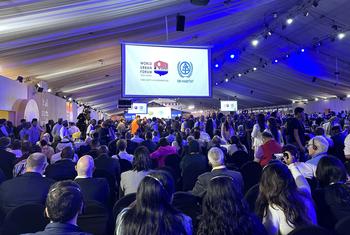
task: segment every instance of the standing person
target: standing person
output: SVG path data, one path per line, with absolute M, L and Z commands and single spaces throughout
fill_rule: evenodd
M 49 134 L 50 136 L 50 142 L 54 141 L 53 140 L 53 138 L 52 131 L 55 124 L 53 120 L 49 120 L 47 124 L 45 126 L 45 132 Z
M 222 139 L 226 141 L 227 142 L 229 142 L 230 138 L 234 135 L 234 130 L 231 123 L 231 119 L 229 115 L 227 115 L 226 118 L 225 122 L 222 124 L 221 129 L 221 135 Z
M 92 133 L 95 131 L 96 125 L 97 124 L 96 119 L 92 119 L 91 121 L 90 119 L 90 124 L 88 125 L 86 135 L 91 137 Z
M 285 144 L 284 143 L 283 138 L 281 132 L 278 128 L 276 120 L 274 117 L 270 117 L 269 119 L 268 117 L 267 124 L 268 128 L 267 128 L 272 135 L 275 140 L 281 145 Z
M 267 127 L 265 117 L 265 115 L 261 113 L 257 115 L 257 123 L 253 126 L 253 130 L 252 131 L 251 136 L 253 140 L 252 149 L 253 147 L 254 152 L 256 152 L 259 146 L 263 144 L 262 134 Z
M 299 150 L 302 154 L 306 152 L 305 145 L 306 142 L 305 137 L 305 135 L 304 119 L 305 119 L 304 109 L 300 107 L 295 107 L 294 112 L 295 117 L 290 119 L 287 123 L 287 134 L 286 139 L 287 137 L 287 143 L 295 145 Z
M 23 140 L 29 140 L 30 131 L 29 130 L 31 126 L 30 122 L 26 122 L 24 125 L 24 126 L 19 133 L 20 139 Z
M 150 235 L 155 234 L 180 235 L 188 235 L 192 234 L 192 222 L 190 218 L 173 208 L 171 204 L 173 195 L 175 188 L 173 180 L 166 172 L 154 172 L 143 178 L 137 191 L 136 202 L 130 207 L 125 209 L 118 215 L 115 230 L 115 235 L 142 235 L 146 234 Z
M 51 133 L 53 137 L 54 138 L 58 136 L 60 136 L 60 131 L 63 125 L 62 126 L 63 120 L 62 118 L 59 118 L 57 123 L 54 125 Z
M 262 224 L 254 214 L 250 214 L 247 204 L 240 193 L 236 189 L 232 178 L 228 176 L 218 176 L 211 179 L 208 185 L 208 190 L 204 197 L 202 205 L 202 214 L 200 218 L 197 235 L 228 235 L 232 234 L 249 235 L 263 235 L 267 234 Z
M 15 164 L 16 159 L 16 155 L 15 154 L 8 151 L 7 152 L 7 148 L 9 148 L 11 144 L 11 139 L 7 137 L 0 137 L 0 168 L 3 172 L 5 175 L 6 179 L 8 179 L 12 178 L 12 170 Z
M 35 118 L 32 119 L 31 127 L 29 129 L 29 139 L 28 139 L 34 146 L 40 139 L 41 133 L 43 132 L 42 128 L 39 126 L 38 125 L 38 120 Z
M 264 225 L 269 235 L 287 235 L 296 228 L 311 225 L 317 224 L 316 219 L 316 214 L 311 195 L 311 191 L 307 181 L 302 175 L 296 165 L 292 164 L 288 167 L 281 163 L 273 163 L 266 166 L 263 171 L 259 187 L 259 195 L 256 202 L 256 209 L 257 215 L 261 217 Z
M 0 119 L 0 137 L 9 137 L 9 135 L 6 129 L 6 119 Z
M 62 122 L 62 126 L 59 132 L 59 135 L 61 139 L 62 140 L 66 138 L 69 139 L 71 139 L 71 136 L 69 131 L 68 122 L 67 120 L 66 120 Z
M 131 134 L 135 135 L 139 128 L 140 128 L 140 123 L 139 125 L 140 119 L 140 115 L 137 115 L 135 119 L 132 121 L 131 126 Z

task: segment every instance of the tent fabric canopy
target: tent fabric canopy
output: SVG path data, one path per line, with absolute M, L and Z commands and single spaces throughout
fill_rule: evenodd
M 309 0 L 211 0 L 207 6 L 198 6 L 191 4 L 189 0 L 59 0 L 34 1 L 30 0 L 0 1 L 0 74 L 15 79 L 20 75 L 35 81 L 46 81 L 53 92 L 68 96 L 111 114 L 117 111 L 116 105 L 121 93 L 121 66 L 120 41 L 180 44 L 187 45 L 212 45 L 212 59 L 213 99 L 180 99 L 180 102 L 191 104 L 201 103 L 204 107 L 219 107 L 218 99 L 231 99 L 236 96 L 240 108 L 283 104 L 287 104 L 294 100 L 322 98 L 335 96 L 343 97 L 350 93 L 350 16 L 350 0 L 319 1 Z M 185 32 L 176 32 L 176 16 L 179 12 L 186 17 Z M 339 32 L 349 33 L 344 39 L 340 40 L 336 37 Z M 257 48 L 251 45 L 252 39 L 259 39 Z M 169 30 L 168 42 L 165 27 L 167 18 Z M 286 25 L 286 18 L 293 18 L 293 24 Z M 232 53 L 236 55 L 232 61 L 228 56 Z M 304 47 L 305 53 L 299 52 Z M 229 82 L 224 81 L 227 76 Z M 213 66 L 217 63 L 219 68 Z M 278 63 L 273 62 L 278 58 Z M 256 66 L 256 71 L 251 70 Z

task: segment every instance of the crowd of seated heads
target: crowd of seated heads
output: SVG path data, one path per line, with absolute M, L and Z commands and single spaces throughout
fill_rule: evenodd
M 110 209 L 117 200 L 123 196 L 136 193 L 136 203 L 118 216 L 116 230 L 120 234 L 143 234 L 134 231 L 150 231 L 151 221 L 148 212 L 149 206 L 165 209 L 158 215 L 157 231 L 172 231 L 166 234 L 189 234 L 196 230 L 200 234 L 224 234 L 239 233 L 244 230 L 243 234 L 286 234 L 298 227 L 317 224 L 331 230 L 339 220 L 350 213 L 350 190 L 347 184 L 350 154 L 349 120 L 350 114 L 346 112 L 338 113 L 305 115 L 303 108 L 296 108 L 293 114 L 276 112 L 256 115 L 245 112 L 233 115 L 212 114 L 206 117 L 180 117 L 171 120 L 138 118 L 132 121 L 119 120 L 87 121 L 84 128 L 61 119 L 55 123 L 51 121 L 41 128 L 36 119 L 29 122 L 22 120 L 20 126 L 13 126 L 11 122 L 0 120 L 0 181 L 5 180 L 0 186 L 1 209 L 5 214 L 15 207 L 28 202 L 45 203 L 50 187 L 54 181 L 65 182 L 72 179 L 79 187 L 69 186 L 70 189 L 79 189 L 84 202 L 98 201 Z M 202 199 L 202 215 L 198 222 L 192 224 L 190 219 L 172 207 L 171 202 L 174 191 L 184 190 Z M 260 182 L 254 208 L 248 208 L 242 194 L 247 190 L 244 185 L 245 180 L 240 172 L 244 163 L 251 163 L 254 158 L 263 168 Z M 145 222 L 141 223 L 134 219 L 135 215 L 143 216 Z M 34 184 L 41 195 L 32 194 Z M 158 193 L 168 193 L 164 198 Z M 18 185 L 23 185 L 19 194 Z M 234 206 L 234 210 L 223 210 Z M 159 198 L 157 202 L 149 197 Z M 72 223 L 78 229 L 72 216 Z M 167 172 L 158 172 L 159 168 Z M 30 181 L 30 185 L 24 185 Z

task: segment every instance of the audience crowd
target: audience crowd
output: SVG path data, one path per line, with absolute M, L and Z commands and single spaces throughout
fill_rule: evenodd
M 47 220 L 45 228 L 22 231 L 29 234 L 114 234 L 118 235 L 153 234 L 192 234 L 287 235 L 295 230 L 309 226 L 322 228 L 331 232 L 336 229 L 336 224 L 350 215 L 350 188 L 349 184 L 350 156 L 350 113 L 339 112 L 305 114 L 303 108 L 297 107 L 292 114 L 278 112 L 253 114 L 247 112 L 227 114 L 216 113 L 206 116 L 194 117 L 190 115 L 167 120 L 156 118 L 149 119 L 138 116 L 133 120 L 79 120 L 77 124 L 61 119 L 39 126 L 37 118 L 29 121 L 23 119 L 17 127 L 5 119 L 0 119 L 0 228 L 5 231 L 8 222 L 16 210 L 24 205 L 42 205 Z

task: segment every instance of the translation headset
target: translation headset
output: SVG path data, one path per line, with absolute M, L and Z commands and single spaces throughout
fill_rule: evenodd
M 312 147 L 315 152 L 318 148 L 315 144 L 314 141 L 314 137 L 312 140 Z

